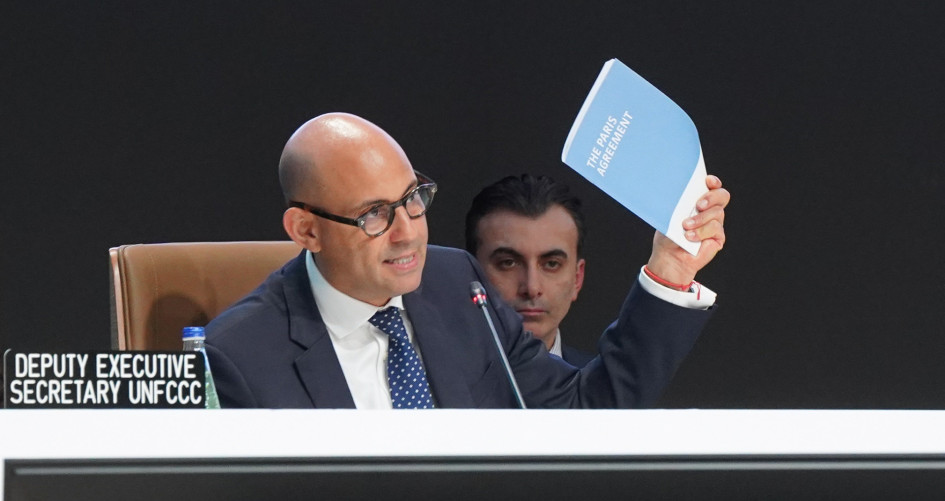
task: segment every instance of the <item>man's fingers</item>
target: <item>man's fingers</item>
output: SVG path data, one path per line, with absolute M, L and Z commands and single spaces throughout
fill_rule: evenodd
M 724 223 L 725 215 L 725 209 L 730 201 L 731 196 L 728 190 L 722 188 L 722 180 L 714 175 L 706 175 L 706 186 L 710 191 L 697 202 L 698 214 L 684 221 L 684 227 L 687 231 L 685 236 L 692 241 L 703 241 L 703 247 L 717 247 L 712 254 L 723 248 L 725 241 Z
M 687 230 L 693 230 L 705 225 L 710 221 L 716 220 L 723 224 L 724 224 L 725 212 L 721 207 L 713 207 L 694 215 L 694 216 L 683 221 L 683 227 Z
M 698 211 L 703 211 L 711 207 L 718 206 L 723 208 L 727 206 L 730 200 L 731 196 L 729 192 L 722 188 L 718 188 L 709 191 L 698 200 L 696 206 Z
M 713 189 L 717 189 L 722 187 L 722 182 L 717 176 L 713 175 L 708 175 L 706 179 L 706 184 L 708 189 L 712 190 Z
M 721 251 L 724 245 L 724 234 L 720 239 L 712 238 L 714 239 L 701 240 L 700 253 L 701 255 L 704 251 L 713 257 L 720 251 Z
M 713 239 L 718 240 L 720 244 L 724 244 L 724 228 L 721 222 L 715 218 L 706 223 L 693 229 L 686 231 L 685 235 L 688 240 L 693 241 L 700 241 L 708 239 Z

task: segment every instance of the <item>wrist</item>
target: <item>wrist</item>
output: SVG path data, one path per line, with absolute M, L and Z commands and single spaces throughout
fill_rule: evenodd
M 660 278 L 671 283 L 680 284 L 688 284 L 694 280 L 696 273 L 683 263 L 665 256 L 657 255 L 652 255 L 646 264 L 645 268 Z
M 696 282 L 693 279 L 674 281 L 674 279 L 667 278 L 652 270 L 649 265 L 644 265 L 643 270 L 644 274 L 653 281 L 662 286 L 674 290 L 684 292 L 690 291 Z

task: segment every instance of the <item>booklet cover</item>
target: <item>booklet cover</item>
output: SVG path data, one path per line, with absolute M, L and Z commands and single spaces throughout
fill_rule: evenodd
M 681 221 L 696 213 L 695 203 L 707 190 L 705 183 L 706 172 L 696 126 L 684 111 L 660 91 L 616 58 L 605 63 L 570 130 L 562 152 L 562 161 L 592 183 L 694 256 L 698 251 L 700 243 L 686 240 Z

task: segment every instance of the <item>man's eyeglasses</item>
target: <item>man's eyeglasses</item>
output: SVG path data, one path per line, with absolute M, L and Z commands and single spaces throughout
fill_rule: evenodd
M 393 222 L 396 208 L 402 206 L 411 219 L 419 218 L 425 214 L 432 202 L 437 189 L 436 183 L 423 174 L 416 172 L 420 184 L 411 190 L 399 200 L 392 203 L 373 206 L 359 216 L 353 219 L 329 213 L 301 202 L 293 201 L 288 202 L 290 207 L 298 207 L 320 217 L 336 222 L 359 227 L 370 237 L 376 237 L 385 233 L 391 226 Z

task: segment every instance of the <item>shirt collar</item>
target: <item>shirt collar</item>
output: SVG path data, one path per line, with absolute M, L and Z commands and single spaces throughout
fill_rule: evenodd
M 560 328 L 556 330 L 555 339 L 549 353 L 556 355 L 563 358 L 562 351 L 562 343 L 560 331 Z
M 396 296 L 390 299 L 386 305 L 379 307 L 360 301 L 345 294 L 327 282 L 315 264 L 313 254 L 307 250 L 306 255 L 306 268 L 317 308 L 331 336 L 341 339 L 348 335 L 366 323 L 377 312 L 392 305 L 403 311 L 403 301 L 402 296 Z

